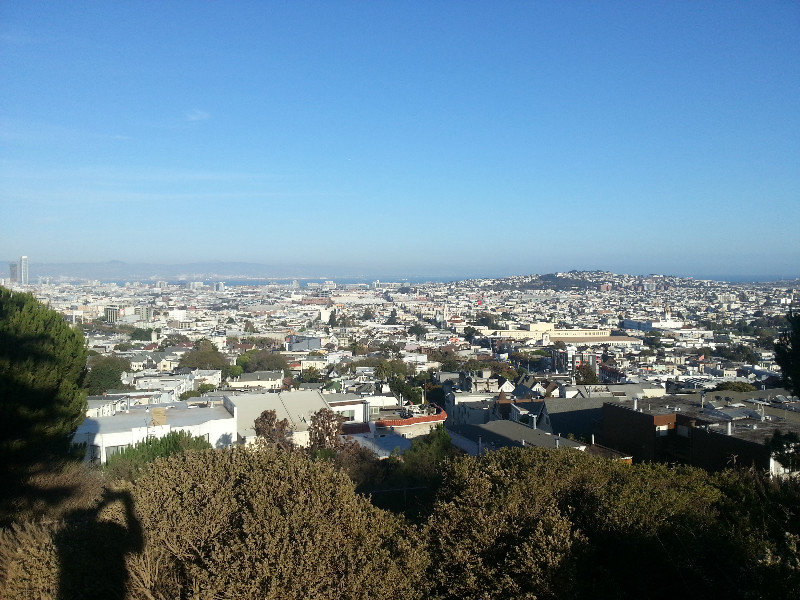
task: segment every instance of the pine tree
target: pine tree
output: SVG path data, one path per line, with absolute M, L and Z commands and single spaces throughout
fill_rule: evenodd
M 50 464 L 55 460 L 69 456 L 72 436 L 85 417 L 86 399 L 83 384 L 87 354 L 81 333 L 71 328 L 58 313 L 46 307 L 31 295 L 0 288 L 0 473 L 4 481 L 0 482 L 6 500 L 18 494 L 33 465 Z
M 800 313 L 790 313 L 787 316 L 788 328 L 781 336 L 779 341 L 775 346 L 775 360 L 780 365 L 782 372 L 785 386 L 794 396 L 800 396 Z

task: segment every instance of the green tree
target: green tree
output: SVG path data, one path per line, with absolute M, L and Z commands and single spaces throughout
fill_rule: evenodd
M 398 320 L 398 314 L 396 309 L 392 309 L 392 312 L 391 312 L 389 317 L 386 322 L 386 324 L 391 325 L 397 325 L 399 321 Z
M 310 424 L 308 429 L 309 437 L 309 450 L 313 452 L 320 451 L 333 450 L 341 446 L 340 436 L 344 419 L 341 415 L 328 408 L 324 408 L 312 414 Z
M 471 326 L 466 326 L 463 333 L 465 340 L 471 343 L 475 338 L 479 332 L 477 329 Z
M 130 335 L 130 340 L 145 341 L 151 341 L 153 329 L 134 328 Z
M 800 470 L 800 436 L 795 432 L 782 433 L 780 430 L 776 430 L 771 438 L 767 440 L 767 445 L 771 450 L 775 459 L 785 468 L 792 472 Z
M 130 371 L 130 362 L 126 359 L 114 355 L 104 356 L 91 357 L 88 362 L 89 370 L 84 384 L 89 395 L 97 395 L 102 394 L 110 389 L 120 389 L 122 386 L 121 377 L 122 373 Z
M 775 360 L 780 366 L 785 387 L 795 396 L 800 396 L 800 313 L 790 313 L 786 316 L 787 328 L 781 335 L 778 342 L 775 346 Z
M 418 339 L 423 336 L 427 333 L 427 328 L 419 324 L 415 324 L 408 328 L 408 333 L 417 337 Z
M 162 349 L 179 344 L 191 341 L 186 335 L 173 333 L 164 337 L 158 346 Z
M 722 382 L 715 387 L 712 391 L 724 391 L 747 392 L 752 392 L 757 390 L 757 388 L 750 384 L 742 382 Z
M 751 472 L 710 474 L 700 469 L 656 464 L 627 465 L 572 451 L 516 448 L 494 451 L 479 459 L 465 458 L 446 463 L 443 483 L 427 529 L 429 553 L 438 559 L 431 562 L 427 580 L 433 582 L 432 596 L 439 598 L 636 598 L 672 599 L 677 590 L 654 587 L 651 582 L 658 577 L 670 579 L 685 595 L 700 598 L 725 596 L 736 597 L 795 598 L 800 588 L 800 573 L 797 569 L 800 522 L 798 518 L 800 489 L 796 482 L 774 483 Z
M 32 296 L 0 288 L 0 502 L 0 518 L 5 517 L 5 501 L 14 499 L 20 492 L 33 464 L 39 461 L 49 461 L 70 456 L 70 439 L 85 417 L 86 397 L 83 385 L 87 355 L 81 333 L 68 325 L 60 314 L 46 307 Z
M 290 450 L 294 448 L 294 444 L 292 440 L 292 429 L 287 419 L 277 419 L 277 413 L 273 410 L 264 410 L 254 422 L 254 428 L 256 435 L 261 441 L 264 444 L 286 450 Z
M 463 454 L 453 445 L 450 437 L 443 425 L 439 424 L 427 434 L 414 439 L 411 446 L 402 456 L 402 466 L 399 474 L 406 484 L 424 485 L 435 491 L 441 482 L 442 468 L 446 461 L 459 457 Z
M 502 328 L 495 318 L 491 313 L 486 312 L 482 312 L 477 315 L 476 322 L 477 325 L 484 326 L 492 330 L 498 330 Z
M 304 383 L 320 383 L 323 379 L 323 377 L 319 370 L 315 367 L 311 366 L 303 370 L 302 375 L 302 379 Z
M 210 340 L 204 338 L 195 342 L 193 349 L 182 356 L 178 366 L 194 369 L 215 370 L 226 370 L 229 365 L 228 361 L 225 357 L 215 346 Z
M 402 397 L 403 401 L 407 401 L 413 404 L 419 404 L 422 400 L 422 388 L 414 386 L 407 382 L 404 378 L 397 377 L 389 380 L 389 386 L 391 390 L 398 398 Z
M 214 390 L 215 386 L 211 384 L 200 384 L 197 389 L 184 392 L 180 394 L 180 400 L 187 400 L 194 397 L 201 397 L 203 394 Z
M 131 482 L 135 481 L 142 472 L 145 466 L 159 458 L 165 457 L 191 450 L 201 450 L 211 448 L 211 444 L 203 437 L 193 435 L 184 431 L 172 431 L 160 438 L 151 438 L 137 443 L 109 457 L 103 471 L 109 480 L 125 480 Z
M 348 345 L 348 349 L 352 352 L 354 356 L 362 355 L 366 353 L 366 347 L 362 344 L 354 340 Z
M 599 379 L 592 366 L 587 363 L 585 363 L 578 366 L 575 372 L 576 376 L 576 383 L 579 385 L 590 385 L 599 383 Z
M 574 573 L 573 547 L 580 543 L 581 538 L 573 531 L 568 517 L 560 512 L 544 488 L 532 481 L 528 472 L 507 460 L 507 455 L 500 451 L 491 453 L 483 462 L 469 458 L 455 461 L 446 471 L 444 483 L 426 529 L 429 554 L 437 559 L 430 562 L 429 579 L 433 585 L 432 596 L 441 599 L 482 598 L 502 599 L 571 597 L 570 586 Z
M 270 351 L 265 349 L 248 352 L 237 358 L 237 364 L 243 368 L 244 372 L 267 371 L 279 370 L 284 371 L 288 369 L 288 364 L 285 357 L 279 353 Z

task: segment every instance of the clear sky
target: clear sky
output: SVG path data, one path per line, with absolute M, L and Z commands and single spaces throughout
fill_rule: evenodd
M 8 0 L 0 4 L 0 259 L 29 255 L 32 262 L 136 261 L 170 263 L 213 260 L 334 266 L 340 275 L 366 272 L 417 275 L 510 274 L 598 268 L 621 272 L 727 276 L 800 275 L 800 2 L 741 2 L 455 2 L 35 2 Z

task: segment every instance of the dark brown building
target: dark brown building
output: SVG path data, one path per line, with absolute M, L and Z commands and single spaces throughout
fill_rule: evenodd
M 635 461 L 675 462 L 701 467 L 712 471 L 736 466 L 751 467 L 776 472 L 778 467 L 771 459 L 771 452 L 765 443 L 777 427 L 760 419 L 754 410 L 731 409 L 724 411 L 710 408 L 705 412 L 696 411 L 684 405 L 667 403 L 667 402 L 636 407 L 608 402 L 603 405 L 602 436 L 601 440 L 604 445 L 632 455 Z

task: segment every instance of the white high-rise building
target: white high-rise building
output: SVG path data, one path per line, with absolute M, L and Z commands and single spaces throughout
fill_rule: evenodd
M 19 273 L 18 275 L 20 284 L 27 285 L 29 282 L 28 256 L 21 256 L 19 262 Z

